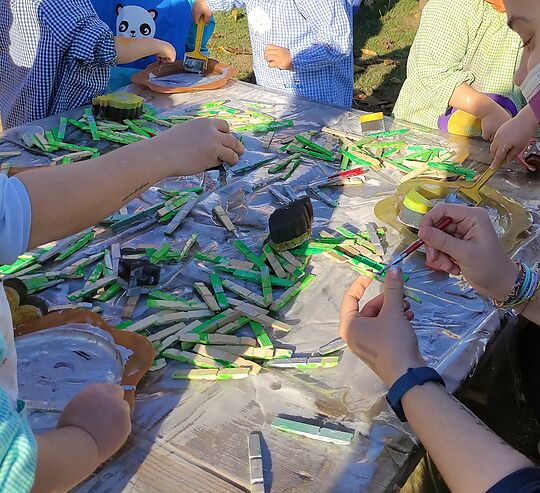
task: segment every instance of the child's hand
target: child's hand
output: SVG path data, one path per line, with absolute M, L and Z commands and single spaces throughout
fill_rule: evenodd
M 535 132 L 538 125 L 537 120 L 530 106 L 527 106 L 519 112 L 518 115 L 500 127 L 496 134 L 491 147 L 491 153 L 494 159 L 492 165 L 493 168 L 498 168 L 506 162 L 511 162 L 527 147 Z
M 195 24 L 198 24 L 201 18 L 204 20 L 205 24 L 207 24 L 210 22 L 212 15 L 212 11 L 208 6 L 206 0 L 196 0 L 193 6 L 192 13 Z
M 489 112 L 481 118 L 482 132 L 482 136 L 484 140 L 488 141 L 492 141 L 494 138 L 496 133 L 502 125 L 512 119 L 511 115 L 503 108 L 497 104 L 493 104 Z
M 234 137 L 230 133 L 229 125 L 226 121 L 217 119 L 197 119 L 178 125 L 154 137 L 151 145 L 155 145 L 156 165 L 162 163 L 167 167 L 168 176 L 193 175 L 221 164 L 225 162 L 232 165 L 238 163 L 239 157 L 245 150 L 242 144 Z M 133 145 L 147 144 L 144 141 Z
M 60 416 L 58 428 L 69 427 L 77 427 L 87 432 L 95 441 L 101 462 L 105 461 L 120 449 L 127 439 L 131 431 L 130 409 L 129 405 L 124 399 L 124 391 L 120 386 L 108 384 L 92 384 L 83 390 L 70 401 Z
M 160 63 L 171 63 L 176 61 L 176 51 L 173 45 L 165 41 L 156 39 L 155 41 L 156 45 L 156 50 L 157 50 L 155 54 L 157 58 Z
M 268 62 L 268 68 L 277 68 L 281 70 L 294 70 L 291 53 L 288 49 L 281 47 L 273 45 L 268 45 L 265 50 L 264 55 L 265 60 Z

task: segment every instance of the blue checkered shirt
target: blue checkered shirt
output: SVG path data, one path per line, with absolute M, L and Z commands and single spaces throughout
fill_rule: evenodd
M 353 89 L 352 14 L 352 0 L 207 0 L 208 6 L 214 11 L 246 7 L 253 54 L 253 64 L 257 83 L 263 86 L 288 92 L 327 104 L 350 107 L 352 103 Z M 269 68 L 264 56 L 265 47 L 270 44 L 276 45 L 290 50 L 293 59 L 294 71 L 288 71 Z
M 0 116 L 5 128 L 18 125 L 77 107 L 89 102 L 93 96 L 104 93 L 110 76 L 110 71 L 116 60 L 113 35 L 109 28 L 98 18 L 89 0 L 1 0 L 0 6 Z

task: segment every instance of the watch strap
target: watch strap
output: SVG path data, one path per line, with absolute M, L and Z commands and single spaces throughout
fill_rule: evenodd
M 438 383 L 445 387 L 445 382 L 439 373 L 431 367 L 421 367 L 419 368 L 409 368 L 405 374 L 396 381 L 388 391 L 386 399 L 391 407 L 402 422 L 407 422 L 401 402 L 402 397 L 411 389 L 416 386 L 425 384 L 427 382 L 433 382 Z

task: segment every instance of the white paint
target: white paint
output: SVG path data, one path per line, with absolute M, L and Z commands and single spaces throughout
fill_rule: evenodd
M 271 31 L 272 27 L 272 20 L 270 16 L 262 7 L 257 7 L 249 11 L 248 18 L 249 26 L 251 31 L 259 35 L 263 35 Z

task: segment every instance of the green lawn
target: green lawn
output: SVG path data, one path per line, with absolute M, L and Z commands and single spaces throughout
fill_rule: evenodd
M 355 106 L 368 111 L 383 111 L 390 113 L 405 77 L 407 55 L 415 34 L 419 19 L 418 0 L 375 0 L 370 8 L 362 6 L 355 20 L 354 27 L 355 73 Z M 250 44 L 246 17 L 242 11 L 216 14 L 217 27 L 209 45 L 211 56 L 240 69 L 239 79 L 254 82 Z

